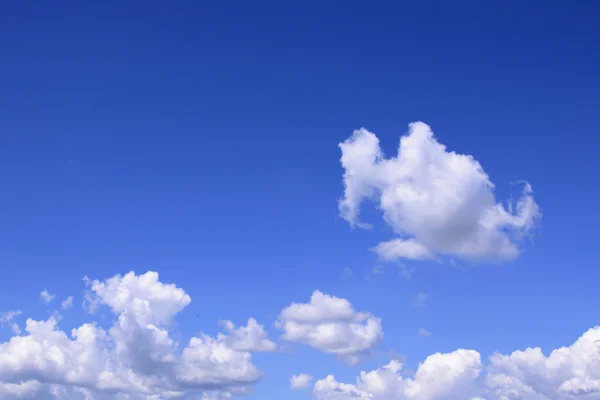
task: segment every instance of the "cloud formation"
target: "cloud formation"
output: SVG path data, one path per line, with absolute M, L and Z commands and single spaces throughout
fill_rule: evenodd
M 541 217 L 540 209 L 534 200 L 531 186 L 525 182 L 520 198 L 515 203 L 509 202 L 507 207 L 495 201 L 494 185 L 479 163 L 471 156 L 448 151 L 445 146 L 439 143 L 428 125 L 421 122 L 410 123 L 408 133 L 401 138 L 397 157 L 385 158 L 376 135 L 364 129 L 356 130 L 351 137 L 339 145 L 342 153 L 341 162 L 344 169 L 344 195 L 339 204 L 340 215 L 353 226 L 366 228 L 370 225 L 360 220 L 360 207 L 365 199 L 376 201 L 383 214 L 384 219 L 399 237 L 376 245 L 373 250 L 384 260 L 403 259 L 421 260 L 449 256 L 472 260 L 497 261 L 511 260 L 519 256 L 521 239 L 528 235 Z
M 419 328 L 417 334 L 422 337 L 428 337 L 432 335 L 432 333 L 428 331 L 424 328 Z
M 230 321 L 221 321 L 221 325 L 230 333 L 227 336 L 221 335 L 224 341 L 228 343 L 230 347 L 238 351 L 257 352 L 265 352 L 274 351 L 277 347 L 275 343 L 268 339 L 268 335 L 263 326 L 258 323 L 254 318 L 250 318 L 247 322 L 247 326 L 237 327 Z
M 61 302 L 61 308 L 64 310 L 66 310 L 72 307 L 73 302 L 73 298 L 74 297 L 70 296 Z
M 40 292 L 40 297 L 43 302 L 47 304 L 53 300 L 55 296 L 47 291 L 48 290 L 44 289 Z
M 382 321 L 369 313 L 355 311 L 348 300 L 328 295 L 316 290 L 312 295 L 309 303 L 294 303 L 282 310 L 276 324 L 284 331 L 282 338 L 287 341 L 306 344 L 318 350 L 336 355 L 346 363 L 354 364 L 360 361 L 363 357 L 368 356 L 383 339 Z
M 300 374 L 298 375 L 292 376 L 290 380 L 290 388 L 293 390 L 301 390 L 306 389 L 311 385 L 313 378 L 312 376 L 305 374 Z
M 247 326 L 237 328 L 228 324 L 230 335 L 220 334 L 216 337 L 200 334 L 190 339 L 186 346 L 181 350 L 169 331 L 173 318 L 192 301 L 183 289 L 159 281 L 157 272 L 149 272 L 140 276 L 132 272 L 123 276 L 117 275 L 104 281 L 88 281 L 88 298 L 96 307 L 107 306 L 116 317 L 114 325 L 106 330 L 94 323 L 87 323 L 68 333 L 59 329 L 57 320 L 52 316 L 47 321 L 26 320 L 25 335 L 12 337 L 9 341 L 0 344 L 0 398 L 16 398 L 99 399 L 109 398 L 146 399 L 193 397 L 208 399 L 228 398 L 233 394 L 247 394 L 263 375 L 251 361 L 251 351 L 271 347 L 261 325 L 251 318 Z
M 12 310 L 6 312 L 0 313 L 0 326 L 9 326 L 14 334 L 19 335 L 21 332 L 20 326 L 13 320 L 23 313 L 19 310 Z
M 370 372 L 362 372 L 354 384 L 340 383 L 331 375 L 315 383 L 313 391 L 318 400 L 451 400 L 459 399 L 484 400 L 568 400 L 577 399 L 596 400 L 600 399 L 600 326 L 591 329 L 582 335 L 573 345 L 554 350 L 549 356 L 545 356 L 540 348 L 530 348 L 524 351 L 516 351 L 509 355 L 496 354 L 490 357 L 487 367 L 483 365 L 480 354 L 473 350 L 460 349 L 446 354 L 437 353 L 430 356 L 419 366 L 413 378 L 404 375 L 401 361 L 393 361 L 381 368 Z

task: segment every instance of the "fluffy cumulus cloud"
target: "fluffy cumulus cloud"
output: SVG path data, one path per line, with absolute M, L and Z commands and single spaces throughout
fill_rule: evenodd
M 353 365 L 371 353 L 376 346 L 383 340 L 383 334 L 381 320 L 366 312 L 356 312 L 348 300 L 324 294 L 316 290 L 312 295 L 309 303 L 294 303 L 282 310 L 276 323 L 284 332 L 282 338 L 288 341 L 306 344 L 318 350 L 336 355 L 342 360 Z
M 232 321 L 222 321 L 221 324 L 229 333 L 227 336 L 221 335 L 224 341 L 228 343 L 231 348 L 240 351 L 249 351 L 254 352 L 267 351 L 274 351 L 277 347 L 275 343 L 268 339 L 268 335 L 263 326 L 258 323 L 254 318 L 250 318 L 248 321 L 246 326 L 236 327 Z
M 356 130 L 352 136 L 341 144 L 345 191 L 339 204 L 340 214 L 353 226 L 366 227 L 370 226 L 359 219 L 361 203 L 366 199 L 377 201 L 385 220 L 399 237 L 377 245 L 374 249 L 382 259 L 436 259 L 441 255 L 473 260 L 500 261 L 514 259 L 520 254 L 520 243 L 542 216 L 533 196 L 531 186 L 525 182 L 520 198 L 506 206 L 496 201 L 494 194 L 494 185 L 479 163 L 471 156 L 448 151 L 445 146 L 439 143 L 428 125 L 421 122 L 410 123 L 408 134 L 401 138 L 397 157 L 384 158 L 377 136 L 365 129 Z
M 509 355 L 494 354 L 484 366 L 480 354 L 473 350 L 457 350 L 451 353 L 430 355 L 419 367 L 413 377 L 403 373 L 402 362 L 394 361 L 379 369 L 369 372 L 362 372 L 355 383 L 340 383 L 331 375 L 315 383 L 313 389 L 316 398 L 320 400 L 453 400 L 457 399 L 486 400 L 570 400 L 576 399 L 595 400 L 600 399 L 600 327 L 596 327 L 583 334 L 573 345 L 555 350 L 546 357 L 539 348 L 531 348 L 524 351 L 516 351 Z
M 251 351 L 269 349 L 273 347 L 260 325 L 252 319 L 243 327 L 228 326 L 231 335 L 223 334 L 213 337 L 203 334 L 193 337 L 183 347 L 171 337 L 172 319 L 192 301 L 183 289 L 159 281 L 158 274 L 153 272 L 137 275 L 132 272 L 122 276 L 118 275 L 104 281 L 88 281 L 88 301 L 96 307 L 107 306 L 115 316 L 115 323 L 107 330 L 94 323 L 87 323 L 67 333 L 60 329 L 54 316 L 44 321 L 27 319 L 25 333 L 0 344 L 0 398 L 113 399 L 167 399 L 171 398 L 224 399 L 236 394 L 247 394 L 263 375 L 251 361 Z
M 313 377 L 309 375 L 305 374 L 301 374 L 293 376 L 292 376 L 290 380 L 290 388 L 293 390 L 299 390 L 308 388 L 311 384 L 313 380 Z

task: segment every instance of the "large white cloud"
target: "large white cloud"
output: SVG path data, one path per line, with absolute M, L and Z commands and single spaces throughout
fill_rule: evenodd
M 271 349 L 273 345 L 268 339 L 261 325 L 251 318 L 247 326 L 236 328 L 230 323 L 230 335 L 220 334 L 215 338 L 202 334 L 192 338 L 182 350 L 172 338 L 169 329 L 172 319 L 192 301 L 184 290 L 173 285 L 160 282 L 155 271 L 138 276 L 132 272 L 122 276 L 118 275 L 104 281 L 87 281 L 89 288 L 87 299 L 95 308 L 106 304 L 117 317 L 113 326 L 106 330 L 93 323 L 84 324 L 68 333 L 59 329 L 57 320 L 53 317 L 45 321 L 26 320 L 25 335 L 15 336 L 0 345 L 0 398 L 29 398 L 88 399 L 121 398 L 126 399 L 200 398 L 228 398 L 233 394 L 247 394 L 263 375 L 252 362 L 250 351 Z
M 503 355 L 497 354 L 491 357 L 487 382 L 487 386 L 499 397 L 533 399 L 568 399 L 574 397 L 588 399 L 600 399 L 600 325 L 587 331 L 571 347 L 564 347 L 553 351 L 549 356 L 545 356 L 540 348 L 530 348 L 523 351 L 516 351 L 509 355 Z
M 508 400 L 566 400 L 571 399 L 600 400 L 600 327 L 595 327 L 582 335 L 573 345 L 555 350 L 549 356 L 545 356 L 539 348 L 516 351 L 509 355 L 496 354 L 491 357 L 487 366 L 483 366 L 479 353 L 473 350 L 459 350 L 445 354 L 438 353 L 428 357 L 424 362 L 420 364 L 414 377 L 402 375 L 402 364 L 395 360 L 386 366 L 371 372 L 362 372 L 354 384 L 340 383 L 331 375 L 315 383 L 313 391 L 318 400 L 444 400 L 467 399 Z
M 425 362 L 421 364 L 414 378 L 405 377 L 401 375 L 402 365 L 399 361 L 393 361 L 387 365 L 377 370 L 369 372 L 362 372 L 356 384 L 345 384 L 337 382 L 331 375 L 317 382 L 314 387 L 314 391 L 317 398 L 323 400 L 350 400 L 359 399 L 388 400 L 397 399 L 442 400 L 467 399 L 476 391 L 474 380 L 481 372 L 481 362 L 479 353 L 471 350 L 459 350 L 453 353 L 431 355 Z
M 440 255 L 455 256 L 459 258 L 496 261 L 515 259 L 520 253 L 520 240 L 529 233 L 541 216 L 540 210 L 533 198 L 531 186 L 525 182 L 520 199 L 506 207 L 496 201 L 493 191 L 495 187 L 480 165 L 472 156 L 447 151 L 445 146 L 437 142 L 429 126 L 421 122 L 410 123 L 408 134 L 401 138 L 397 157 L 385 158 L 375 135 L 365 129 L 356 130 L 351 137 L 339 145 L 342 152 L 341 162 L 344 169 L 345 193 L 339 204 L 340 213 L 352 226 L 369 227 L 359 219 L 361 202 L 366 199 L 377 200 L 385 220 L 399 237 L 379 244 L 373 249 L 384 259 L 434 259 Z
M 365 356 L 369 355 L 372 351 L 383 339 L 383 334 L 381 320 L 368 313 L 355 311 L 348 300 L 328 295 L 316 290 L 312 295 L 309 303 L 294 303 L 282 310 L 277 321 L 277 325 L 284 330 L 283 339 L 288 341 L 306 344 L 318 350 L 336 355 L 342 360 L 350 364 L 356 363 Z

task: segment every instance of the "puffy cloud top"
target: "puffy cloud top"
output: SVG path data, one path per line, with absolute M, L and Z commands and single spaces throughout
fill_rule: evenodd
M 493 184 L 478 162 L 471 156 L 447 151 L 445 146 L 439 143 L 428 125 L 421 122 L 410 123 L 408 134 L 401 138 L 397 157 L 385 158 L 375 135 L 365 129 L 356 130 L 351 137 L 339 145 L 342 152 L 341 162 L 344 169 L 344 196 L 339 202 L 340 215 L 353 226 L 368 227 L 359 217 L 361 204 L 366 198 L 378 201 L 385 220 L 399 237 L 379 244 L 373 249 L 384 259 L 432 259 L 442 255 L 471 259 L 498 261 L 513 259 L 520 254 L 519 242 L 541 218 L 540 210 L 533 198 L 531 186 L 525 182 L 521 196 L 515 204 L 509 203 L 507 208 L 495 200 Z
M 169 330 L 169 323 L 192 299 L 177 286 L 160 282 L 158 274 L 150 272 L 142 275 L 131 273 L 101 281 L 88 281 L 88 298 L 98 306 L 106 306 L 116 314 L 115 323 L 107 330 L 94 323 L 84 324 L 68 332 L 61 330 L 56 317 L 40 321 L 27 318 L 23 335 L 19 333 L 0 345 L 0 399 L 130 400 L 183 399 L 224 400 L 239 395 L 248 395 L 263 373 L 252 363 L 252 351 L 274 351 L 277 347 L 268 337 L 262 325 L 250 317 L 245 326 L 237 326 L 231 321 L 221 322 L 225 332 L 214 337 L 201 333 L 191 338 L 180 347 Z M 572 400 L 600 400 L 600 326 L 587 331 L 571 346 L 559 348 L 547 355 L 539 348 L 530 348 L 507 354 L 493 354 L 485 364 L 476 350 L 461 349 L 448 353 L 436 353 L 426 358 L 413 374 L 404 369 L 402 362 L 395 360 L 380 368 L 360 374 L 354 383 L 342 383 L 332 374 L 313 383 L 313 378 L 305 373 L 290 378 L 290 389 L 303 389 L 312 385 L 315 397 L 320 400 Z M 383 338 L 380 320 L 369 313 L 356 311 L 348 300 L 315 291 L 308 303 L 293 303 L 281 311 L 277 322 L 286 340 L 303 343 L 352 363 L 370 353 Z M 0 324 L 9 324 L 21 316 L 19 311 L 0 313 Z
M 267 351 L 274 351 L 277 347 L 275 343 L 268 339 L 268 335 L 263 326 L 258 323 L 254 318 L 250 318 L 247 322 L 247 326 L 237 327 L 230 321 L 222 321 L 221 324 L 229 333 L 227 336 L 221 335 L 231 348 L 233 348 L 239 351 L 249 351 L 254 352 Z
M 184 397 L 211 399 L 229 398 L 233 394 L 247 394 L 263 374 L 252 363 L 250 351 L 267 349 L 273 346 L 260 324 L 251 318 L 246 326 L 230 329 L 231 336 L 220 334 L 215 338 L 202 334 L 190 339 L 188 344 L 180 352 L 168 329 L 171 319 L 191 302 L 190 296 L 174 285 L 160 282 L 158 274 L 152 271 L 139 276 L 131 272 L 123 276 L 117 275 L 104 281 L 87 281 L 89 288 L 87 299 L 95 306 L 107 305 L 117 317 L 113 326 L 107 331 L 93 323 L 85 324 L 67 333 L 59 329 L 57 321 L 53 316 L 46 321 L 26 320 L 26 335 L 12 337 L 9 341 L 0 344 L 0 398 L 102 399 L 106 398 L 149 399 Z
M 351 364 L 357 363 L 363 357 L 369 354 L 377 344 L 383 340 L 383 334 L 381 320 L 365 312 L 356 312 L 348 300 L 328 295 L 316 290 L 312 295 L 309 303 L 294 303 L 282 310 L 278 319 L 278 326 L 284 330 L 283 339 L 289 341 L 307 344 L 318 350 L 334 354 L 344 361 Z
M 554 350 L 548 357 L 538 348 L 516 351 L 509 355 L 496 354 L 491 357 L 487 366 L 483 366 L 479 353 L 473 350 L 457 350 L 451 353 L 430 355 L 424 362 L 420 364 L 414 377 L 403 376 L 402 371 L 403 366 L 398 360 L 374 371 L 361 373 L 355 384 L 340 383 L 331 375 L 314 383 L 314 394 L 318 400 L 452 400 L 456 399 L 487 400 L 569 400 L 577 399 L 596 400 L 600 399 L 600 327 L 596 327 L 583 334 L 572 346 Z
M 290 388 L 293 390 L 298 390 L 305 389 L 309 387 L 313 379 L 313 377 L 309 375 L 305 374 L 301 374 L 293 376 L 292 376 L 290 380 Z

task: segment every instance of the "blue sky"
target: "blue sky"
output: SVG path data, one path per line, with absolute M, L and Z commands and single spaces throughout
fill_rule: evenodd
M 304 373 L 314 377 L 313 383 L 331 374 L 339 382 L 354 384 L 361 371 L 376 371 L 401 354 L 407 369 L 415 370 L 431 354 L 470 348 L 480 353 L 483 366 L 478 379 L 496 373 L 487 357 L 539 346 L 547 356 L 554 349 L 570 345 L 600 321 L 595 226 L 600 223 L 596 152 L 600 142 L 596 120 L 600 106 L 598 6 L 589 2 L 570 5 L 533 1 L 493 5 L 476 2 L 367 5 L 363 2 L 285 4 L 281 2 L 203 4 L 199 2 L 106 2 L 70 2 L 36 5 L 8 1 L 0 17 L 0 125 L 1 145 L 0 248 L 0 312 L 21 311 L 0 318 L 0 342 L 5 354 L 42 336 L 17 341 L 10 324 L 17 323 L 26 339 L 25 320 L 46 321 L 53 316 L 64 333 L 91 321 L 107 332 L 119 315 L 163 326 L 181 344 L 173 352 L 180 355 L 191 337 L 203 332 L 212 337 L 227 330 L 219 321 L 230 320 L 238 327 L 255 317 L 277 351 L 235 350 L 248 355 L 263 378 L 250 384 L 250 399 L 358 399 L 357 394 L 333 394 L 313 389 L 290 391 L 290 376 Z M 287 340 L 284 312 L 293 303 L 309 303 L 314 290 L 349 302 L 358 313 L 351 318 L 314 316 L 306 330 L 332 323 L 343 331 L 378 319 L 384 339 L 367 339 L 356 364 L 327 347 L 305 337 Z M 475 237 L 453 231 L 448 219 L 466 221 L 469 229 L 483 221 L 470 211 L 522 198 L 523 181 L 530 183 L 540 214 L 526 226 L 514 221 L 489 228 L 514 240 L 519 250 L 515 257 L 474 257 L 441 237 L 473 242 Z M 115 304 L 114 292 L 98 289 L 106 278 L 157 271 L 160 282 L 177 285 L 192 299 L 189 304 L 182 300 L 165 317 L 134 317 L 128 302 Z M 404 213 L 406 196 L 384 207 L 380 194 L 398 195 L 400 162 L 385 170 L 377 166 L 398 155 L 398 142 L 415 120 L 427 123 L 436 136 L 413 148 L 418 153 L 437 141 L 447 147 L 410 171 L 409 178 L 431 201 Z M 15 385 L 38 380 L 31 398 L 44 398 L 53 386 L 79 397 L 63 379 L 29 365 L 16 372 L 0 357 L 0 396 L 15 398 Z M 439 179 L 445 189 L 433 185 L 429 164 L 444 172 L 450 152 L 474 157 L 494 185 L 493 191 L 482 189 L 483 176 L 470 177 L 482 197 L 492 192 L 496 200 L 486 204 L 453 169 Z M 360 220 L 372 224 L 371 229 L 352 228 L 337 202 L 345 196 L 344 173 L 355 167 L 361 172 L 359 190 L 374 190 L 360 209 Z M 363 127 L 379 139 L 381 158 L 341 165 L 342 143 Z M 433 256 L 385 260 L 371 248 L 398 237 L 414 239 Z M 543 398 L 521 393 L 522 400 L 576 396 L 546 382 L 522 382 Z M 487 384 L 475 383 L 489 392 L 468 388 L 458 394 L 411 394 L 411 399 L 501 396 Z M 589 367 L 588 386 L 600 388 L 600 372 Z M 113 399 L 89 381 L 73 384 Z M 461 212 L 445 208 L 455 190 Z M 154 291 L 133 291 L 154 305 Z M 39 296 L 43 289 L 56 296 L 46 304 Z M 59 303 L 72 295 L 73 307 L 62 310 Z M 236 327 L 224 343 L 235 349 Z M 386 392 L 373 399 L 406 398 Z M 440 220 L 422 216 L 439 208 Z M 100 307 L 89 315 L 90 295 Z M 410 306 L 420 292 L 423 307 Z M 492 239 L 486 256 L 499 250 Z M 200 382 L 189 397 L 206 390 Z M 84 275 L 99 283 L 85 286 Z M 407 228 L 406 220 L 414 218 L 414 229 Z M 370 394 L 367 384 L 355 389 Z M 421 327 L 432 335 L 418 336 Z M 600 351 L 587 357 L 600 360 Z M 126 284 L 111 281 L 125 291 Z

